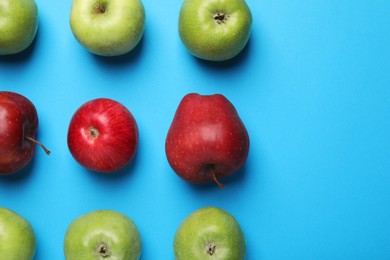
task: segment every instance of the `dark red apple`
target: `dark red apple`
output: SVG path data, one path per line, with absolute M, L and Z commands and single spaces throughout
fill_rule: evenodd
M 48 155 L 50 152 L 42 144 L 35 140 L 35 137 L 38 126 L 38 117 L 36 109 L 32 102 L 25 97 L 17 93 L 5 91 L 0 91 L 0 175 L 7 175 L 17 172 L 26 166 L 32 159 L 35 153 L 35 147 L 38 143 L 45 151 Z
M 78 163 L 92 171 L 109 173 L 117 171 L 125 167 L 135 156 L 138 144 L 138 126 L 132 114 L 125 106 L 118 102 L 111 99 L 103 98 L 99 98 L 90 101 L 82 105 L 74 114 L 70 122 L 67 140 L 69 149 L 73 157 Z
M 249 137 L 247 131 L 234 106 L 227 98 L 220 94 L 208 95 L 201 95 L 192 93 L 185 96 L 180 103 L 168 132 L 165 146 L 167 159 L 172 168 L 180 177 L 189 182 L 196 183 L 201 183 L 213 180 L 222 188 L 224 187 L 217 178 L 228 176 L 234 173 L 243 165 L 247 158 L 249 150 Z

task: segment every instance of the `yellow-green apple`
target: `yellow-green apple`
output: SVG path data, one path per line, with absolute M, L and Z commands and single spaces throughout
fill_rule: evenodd
M 32 225 L 23 217 L 17 213 L 9 209 L 5 208 L 0 208 L 0 259 L 9 260 L 32 260 L 34 256 L 36 248 L 36 239 L 34 231 Z
M 118 56 L 130 52 L 139 42 L 143 36 L 145 24 L 145 11 L 141 0 L 73 0 L 71 8 L 70 19 L 71 30 L 78 42 L 92 53 L 103 56 Z
M 139 260 L 141 253 L 141 236 L 134 222 L 127 216 L 114 210 L 96 210 L 81 216 L 74 220 L 69 226 L 66 232 L 64 240 L 64 253 L 67 260 L 100 260 L 104 259 L 109 260 Z
M 166 154 L 169 164 L 178 175 L 188 182 L 199 183 L 205 182 L 213 180 L 222 188 L 224 187 L 217 178 L 228 176 L 239 170 L 246 160 L 249 150 L 249 135 L 233 104 L 224 96 L 220 94 L 208 95 L 202 95 L 195 93 L 190 93 L 185 96 L 180 103 L 177 109 L 167 135 L 165 146 Z
M 36 35 L 38 24 L 38 9 L 34 0 L 0 0 L 0 55 L 16 54 L 24 50 L 31 45 Z
M 14 92 L 4 91 L 0 91 L 0 175 L 8 175 L 19 171 L 25 167 L 32 159 L 35 153 L 36 144 L 40 145 L 48 155 L 51 152 L 47 149 L 39 142 L 35 138 L 38 126 L 38 117 L 36 109 L 32 102 L 24 96 Z
M 245 259 L 246 251 L 246 243 L 244 234 L 237 220 L 229 213 L 219 208 L 213 207 L 205 207 L 195 211 L 186 218 L 181 224 L 177 230 L 174 239 L 174 254 L 176 260 L 204 260 L 208 259 L 213 260 L 241 260 Z
M 231 59 L 240 53 L 246 45 L 250 37 L 252 22 L 252 14 L 245 0 L 184 0 L 180 11 L 178 24 L 179 34 L 183 43 L 191 54 L 199 58 L 212 61 L 223 61 Z
M 111 173 L 119 170 L 123 168 L 133 160 L 138 146 L 138 126 L 131 112 L 122 104 L 114 100 L 106 98 L 97 98 L 87 102 L 77 109 L 72 118 L 69 125 L 67 140 L 69 149 L 72 155 L 77 162 L 83 166 L 93 171 Z

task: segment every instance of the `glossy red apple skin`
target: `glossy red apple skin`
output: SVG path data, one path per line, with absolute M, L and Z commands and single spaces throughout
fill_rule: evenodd
M 92 171 L 110 173 L 115 172 L 123 168 L 133 160 L 137 150 L 139 137 L 137 124 L 131 112 L 124 106 L 120 103 L 114 100 L 106 98 L 99 98 L 87 102 L 78 109 L 73 116 L 69 125 L 67 142 L 70 152 L 76 161 L 83 166 Z
M 168 132 L 165 146 L 167 159 L 172 168 L 180 177 L 189 182 L 196 183 L 201 183 L 210 181 L 214 179 L 218 183 L 215 177 L 225 177 L 232 174 L 242 167 L 248 156 L 250 142 L 248 133 L 235 108 L 231 102 L 224 96 L 220 94 L 208 95 L 202 95 L 195 93 L 190 93 L 183 98 L 178 107 Z
M 30 140 L 26 139 L 28 137 L 35 139 L 36 132 L 38 127 L 38 117 L 36 109 L 32 102 L 25 97 L 17 93 L 5 91 L 0 91 L 0 175 L 8 175 L 19 171 L 29 163 L 35 154 L 35 148 L 36 144 Z

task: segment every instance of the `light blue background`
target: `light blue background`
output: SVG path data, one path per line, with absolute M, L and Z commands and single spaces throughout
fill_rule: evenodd
M 113 209 L 129 215 L 138 226 L 143 238 L 142 260 L 173 259 L 172 243 L 175 230 L 185 217 L 198 208 L 210 205 L 220 207 L 234 215 L 241 224 L 247 239 L 247 260 L 322 259 L 390 259 L 390 0 L 267 1 L 247 0 L 254 17 L 250 43 L 239 57 L 227 63 L 211 63 L 198 60 L 190 56 L 180 41 L 177 31 L 178 14 L 181 4 L 179 0 L 164 1 L 144 0 L 147 17 L 145 34 L 141 43 L 131 54 L 118 58 L 103 58 L 92 55 L 80 46 L 72 35 L 69 24 L 70 1 L 52 1 L 36 0 L 39 7 L 39 32 L 33 46 L 19 56 L 0 57 L 0 88 L 24 94 L 37 106 L 40 122 L 38 138 L 53 152 L 48 157 L 39 148 L 31 165 L 19 175 L 0 179 L 0 205 L 14 210 L 30 220 L 36 232 L 38 243 L 35 260 L 63 259 L 63 238 L 67 227 L 76 217 L 96 209 Z M 222 93 L 235 105 L 250 135 L 251 145 L 249 157 L 243 169 L 233 177 L 222 180 L 227 189 L 221 191 L 216 185 L 196 186 L 185 183 L 173 173 L 166 160 L 164 147 L 165 137 L 177 106 L 184 95 L 191 92 L 206 94 Z M 68 124 L 75 110 L 83 103 L 97 97 L 113 98 L 127 106 L 138 122 L 140 137 L 139 149 L 133 164 L 118 174 L 107 176 L 86 171 L 74 161 L 68 150 L 66 140 Z

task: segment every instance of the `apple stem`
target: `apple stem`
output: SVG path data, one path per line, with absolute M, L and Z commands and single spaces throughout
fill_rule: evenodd
M 30 141 L 34 143 L 39 145 L 44 150 L 47 155 L 50 155 L 51 152 L 41 143 L 33 138 L 29 136 L 26 136 L 25 138 Z
M 221 189 L 224 189 L 225 187 L 218 179 L 216 175 L 214 169 L 212 175 L 213 179 Z

